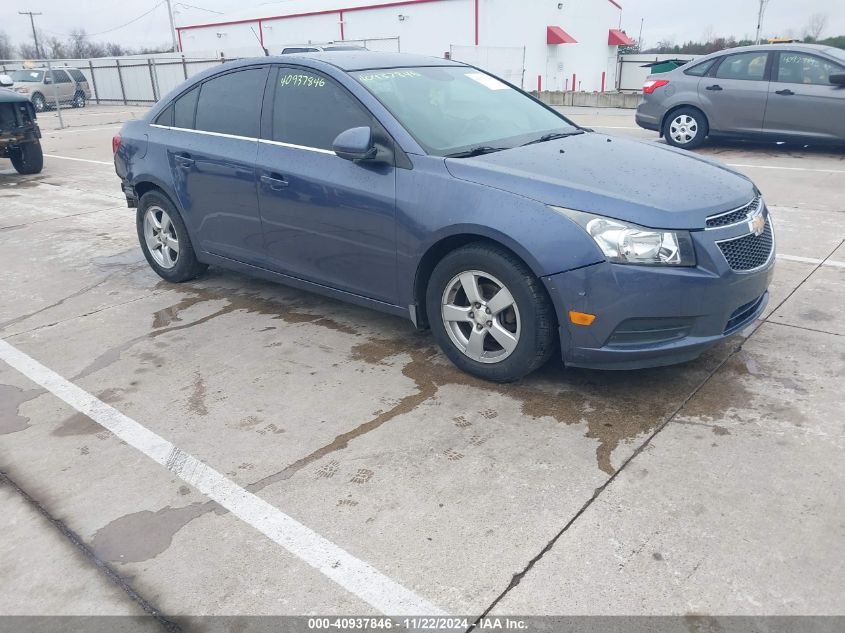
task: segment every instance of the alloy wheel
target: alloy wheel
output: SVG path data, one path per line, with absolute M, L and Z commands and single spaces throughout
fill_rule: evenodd
M 491 274 L 477 270 L 468 270 L 457 275 L 446 285 L 441 302 L 441 315 L 447 333 L 454 345 L 470 359 L 483 363 L 495 363 L 504 360 L 516 349 L 521 333 L 519 310 L 511 293 L 503 283 Z
M 176 228 L 167 212 L 160 207 L 155 205 L 149 207 L 145 212 L 143 225 L 145 241 L 148 249 L 155 262 L 163 268 L 168 269 L 172 268 L 177 264 L 179 253 L 179 243 Z

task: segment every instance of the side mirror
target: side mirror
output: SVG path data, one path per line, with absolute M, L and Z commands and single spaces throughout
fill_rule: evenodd
M 0 74 L 0 87 L 8 87 L 12 86 L 14 82 L 13 81 L 9 75 L 4 74 Z
M 355 161 L 371 160 L 377 156 L 377 148 L 374 146 L 372 138 L 372 131 L 370 127 L 356 127 L 341 132 L 335 139 L 332 145 L 333 150 L 337 156 L 346 160 Z
M 49 74 L 45 74 L 45 76 L 43 81 L 44 85 L 53 83 L 52 78 L 53 77 Z
M 829 82 L 834 85 L 841 87 L 845 87 L 845 73 L 838 73 L 829 75 Z

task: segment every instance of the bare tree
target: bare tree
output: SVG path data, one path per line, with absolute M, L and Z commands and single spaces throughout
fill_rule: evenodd
M 18 54 L 21 59 L 38 59 L 40 56 L 34 44 L 35 43 L 24 43 L 17 46 Z
M 805 31 L 806 39 L 814 41 L 818 41 L 827 26 L 828 19 L 828 15 L 823 13 L 817 13 L 810 16 Z
M 4 32 L 0 30 L 0 59 L 9 59 L 13 58 L 14 54 L 14 49 L 12 45 L 11 40 L 8 35 Z
M 84 28 L 78 28 L 70 31 L 67 49 L 70 57 L 79 59 L 91 56 L 90 55 L 90 47 L 87 38 L 87 34 Z
M 712 24 L 707 26 L 703 34 L 703 41 L 705 44 L 713 41 L 715 35 L 715 31 Z

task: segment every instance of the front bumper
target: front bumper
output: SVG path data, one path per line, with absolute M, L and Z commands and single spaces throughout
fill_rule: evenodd
M 692 233 L 699 265 L 690 268 L 622 265 L 605 262 L 542 278 L 558 312 L 562 358 L 566 365 L 599 369 L 633 369 L 668 365 L 692 360 L 713 344 L 739 331 L 759 317 L 768 303 L 768 289 L 774 270 L 774 246 L 766 264 L 750 272 L 734 272 L 728 264 L 709 230 Z M 568 310 L 596 314 L 596 320 L 589 326 L 572 325 L 568 317 Z

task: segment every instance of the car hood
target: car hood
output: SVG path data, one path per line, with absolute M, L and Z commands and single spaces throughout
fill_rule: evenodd
M 25 102 L 29 100 L 27 98 L 12 90 L 7 88 L 0 88 L 0 102 Z
M 587 133 L 465 159 L 446 159 L 447 170 L 456 178 L 504 190 L 549 204 L 598 214 L 654 228 L 679 229 L 702 229 L 707 216 L 742 206 L 754 197 L 756 189 L 749 179 L 718 163 L 694 154 L 652 142 L 644 142 L 592 133 Z

